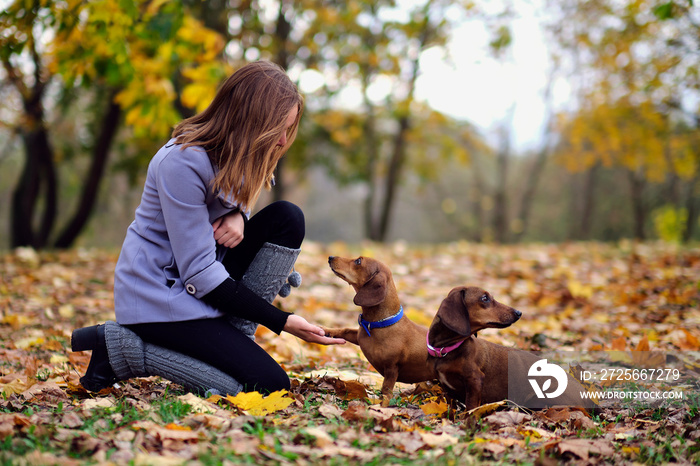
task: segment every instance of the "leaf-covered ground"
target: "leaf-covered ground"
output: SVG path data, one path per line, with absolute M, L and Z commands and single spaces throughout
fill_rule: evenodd
M 356 326 L 358 308 L 352 304 L 353 290 L 332 274 L 327 264 L 327 255 L 376 257 L 391 266 L 404 308 L 411 319 L 428 326 L 446 292 L 458 284 L 480 285 L 501 301 L 523 311 L 523 318 L 508 329 L 483 331 L 480 338 L 528 350 L 548 349 L 585 351 L 646 349 L 681 352 L 686 399 L 609 407 L 592 417 L 574 409 L 552 409 L 536 412 L 499 403 L 468 413 L 458 405 L 446 403 L 439 386 L 398 384 L 390 407 L 379 405 L 378 389 L 381 380 L 356 346 L 328 347 L 307 344 L 285 334 L 278 336 L 260 329 L 257 340 L 283 365 L 293 379 L 291 393 L 255 399 L 214 397 L 206 399 L 183 392 L 180 387 L 156 377 L 131 380 L 97 395 L 87 394 L 77 380 L 88 364 L 89 353 L 71 353 L 70 336 L 72 329 L 112 319 L 112 291 L 115 253 L 93 250 L 38 254 L 30 250 L 18 250 L 0 256 L 0 453 L 3 464 L 75 464 L 111 462 L 117 464 L 469 464 L 479 462 L 532 464 L 585 463 L 659 463 L 700 464 L 700 402 L 698 395 L 700 336 L 700 250 L 661 244 L 627 243 L 609 245 L 596 243 L 504 246 L 458 243 L 418 248 L 400 243 L 385 246 L 305 243 L 296 268 L 303 275 L 303 285 L 277 304 L 322 326 Z

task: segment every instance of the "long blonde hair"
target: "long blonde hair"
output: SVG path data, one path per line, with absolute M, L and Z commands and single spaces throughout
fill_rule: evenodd
M 196 115 L 184 120 L 175 127 L 172 136 L 182 147 L 199 146 L 206 151 L 212 163 L 218 170 L 212 188 L 227 198 L 232 197 L 243 209 L 252 209 L 263 188 L 271 189 L 277 164 L 295 139 L 304 104 L 304 99 L 282 68 L 268 61 L 257 61 L 244 66 L 231 75 L 221 86 L 208 108 Z M 286 124 L 289 114 L 295 107 L 298 111 L 294 124 L 287 129 Z M 283 146 L 276 146 L 284 131 L 287 131 L 287 143 Z

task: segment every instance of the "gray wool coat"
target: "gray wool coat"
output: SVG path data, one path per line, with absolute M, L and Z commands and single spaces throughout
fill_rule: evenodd
M 135 212 L 135 219 L 128 228 L 115 270 L 114 299 L 116 319 L 119 324 L 178 321 L 218 317 L 224 314 L 199 299 L 222 283 L 229 275 L 221 262 L 226 251 L 226 247 L 218 246 L 214 238 L 212 224 L 215 220 L 237 208 L 236 203 L 225 200 L 210 188 L 215 171 L 205 151 L 198 147 L 183 148 L 171 140 L 158 151 L 150 162 L 140 204 Z

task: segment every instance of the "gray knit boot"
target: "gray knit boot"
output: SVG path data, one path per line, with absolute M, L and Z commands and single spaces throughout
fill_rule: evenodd
M 113 321 L 106 321 L 105 326 L 105 337 L 109 361 L 115 374 L 120 381 L 135 377 L 159 376 L 179 384 L 189 391 L 203 395 L 208 392 L 214 393 L 235 395 L 243 389 L 242 385 L 232 377 L 216 368 L 192 357 L 161 347 L 143 341 L 137 334 Z
M 241 283 L 271 304 L 278 294 L 283 297 L 289 296 L 290 286 L 298 287 L 301 283 L 301 275 L 297 272 L 291 272 L 301 249 L 293 249 L 266 242 L 258 252 L 241 279 Z M 229 317 L 230 323 L 254 340 L 254 335 L 258 324 L 249 320 L 237 317 Z

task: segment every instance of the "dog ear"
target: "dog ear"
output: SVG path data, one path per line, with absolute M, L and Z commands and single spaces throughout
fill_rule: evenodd
M 467 308 L 464 301 L 464 297 L 465 287 L 459 287 L 453 289 L 442 302 L 438 310 L 437 314 L 440 318 L 441 323 L 448 328 L 458 334 L 464 336 L 469 336 L 471 333 L 471 327 Z
M 387 277 L 385 273 L 379 271 L 366 283 L 357 291 L 353 301 L 355 305 L 369 307 L 380 304 L 386 298 L 387 292 Z

